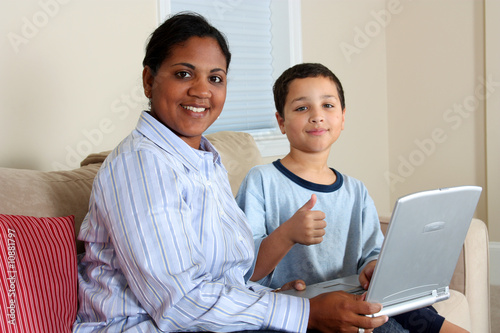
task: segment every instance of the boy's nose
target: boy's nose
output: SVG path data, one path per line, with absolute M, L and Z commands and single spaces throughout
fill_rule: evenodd
M 310 117 L 310 121 L 314 123 L 322 122 L 324 119 L 322 112 L 316 109 L 312 109 L 311 112 Z

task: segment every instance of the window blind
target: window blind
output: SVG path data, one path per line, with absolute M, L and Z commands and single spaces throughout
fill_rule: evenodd
M 276 128 L 275 111 L 272 90 L 273 79 L 272 52 L 271 15 L 270 0 L 245 1 L 241 0 L 210 1 L 194 0 L 170 0 L 171 13 L 186 11 L 197 12 L 205 17 L 227 37 L 232 58 L 228 74 L 227 91 L 227 96 L 224 108 L 220 116 L 207 131 L 207 133 L 225 130 L 243 131 L 268 130 Z

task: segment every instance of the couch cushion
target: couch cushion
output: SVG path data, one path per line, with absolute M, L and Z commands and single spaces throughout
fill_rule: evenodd
M 110 150 L 98 153 L 93 153 L 87 156 L 80 164 L 81 168 L 82 167 L 93 164 L 97 164 L 101 165 L 109 154 L 110 154 L 111 150 Z
M 470 311 L 469 307 L 468 302 L 464 294 L 454 290 L 450 290 L 450 298 L 444 301 L 435 303 L 433 306 L 438 312 L 441 315 L 451 322 L 469 331 L 471 331 L 472 326 L 471 323 Z
M 2 310 L 0 314 L 0 332 L 71 332 L 77 309 L 77 266 L 75 242 L 73 225 L 74 221 L 73 216 L 57 218 L 41 218 L 7 215 L 0 215 L 0 302 Z
M 100 164 L 91 164 L 84 167 L 68 171 L 62 171 L 46 172 L 31 170 L 0 168 L 0 214 L 24 215 L 40 217 L 53 217 L 75 215 L 75 236 L 79 231 L 81 223 L 87 212 L 92 184 Z M 83 244 L 77 242 L 78 253 L 83 252 Z
M 222 162 L 228 172 L 228 175 L 233 195 L 236 195 L 240 185 L 246 175 L 251 168 L 256 165 L 262 164 L 262 157 L 258 148 L 253 138 L 250 134 L 242 132 L 224 131 L 218 132 L 206 135 L 206 137 L 214 146 L 221 155 Z

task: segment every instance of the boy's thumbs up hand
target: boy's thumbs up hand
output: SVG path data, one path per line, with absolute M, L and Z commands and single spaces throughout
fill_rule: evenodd
M 315 205 L 317 200 L 317 196 L 314 194 L 312 194 L 311 197 L 299 210 L 311 210 L 314 206 Z
M 325 215 L 322 211 L 312 210 L 316 204 L 317 198 L 315 194 L 312 194 L 310 199 L 289 219 L 282 226 L 287 228 L 287 236 L 291 242 L 305 245 L 309 245 L 321 243 L 325 234 L 326 221 L 324 221 Z

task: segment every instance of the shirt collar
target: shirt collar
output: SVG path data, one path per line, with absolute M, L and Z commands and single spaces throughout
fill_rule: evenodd
M 175 134 L 166 126 L 161 123 L 148 112 L 143 110 L 137 124 L 136 129 L 138 131 L 165 151 L 177 156 L 182 160 L 184 164 L 188 165 L 198 170 L 201 162 L 211 156 L 214 164 L 221 164 L 221 160 L 220 155 L 212 144 L 203 135 L 200 144 L 200 151 L 191 147 L 184 141 Z

